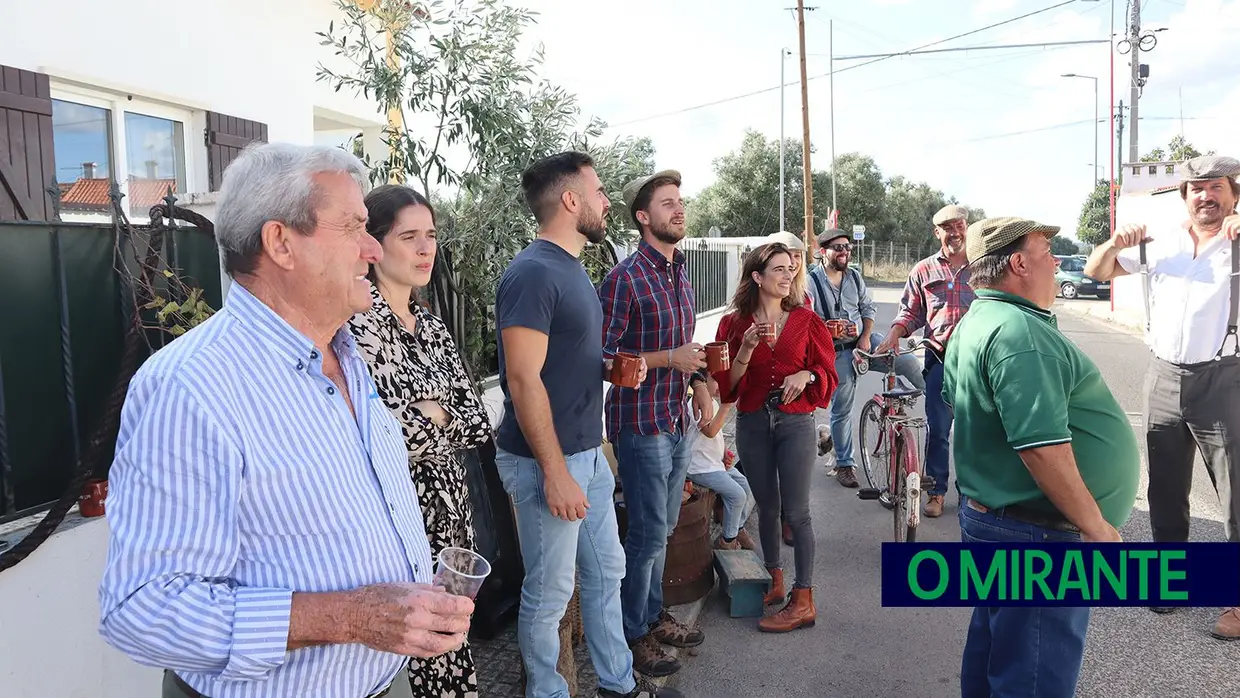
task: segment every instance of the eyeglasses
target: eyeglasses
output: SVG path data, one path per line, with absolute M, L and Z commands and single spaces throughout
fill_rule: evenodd
M 849 243 L 838 244 L 830 245 L 826 248 L 832 250 L 836 252 L 847 252 L 853 250 L 853 245 Z

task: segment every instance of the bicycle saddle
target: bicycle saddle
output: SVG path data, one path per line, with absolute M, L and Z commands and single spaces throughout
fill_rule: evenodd
M 896 375 L 896 381 L 897 385 L 893 390 L 881 392 L 883 397 L 891 399 L 908 398 L 915 398 L 923 395 L 924 391 L 913 387 L 904 376 Z

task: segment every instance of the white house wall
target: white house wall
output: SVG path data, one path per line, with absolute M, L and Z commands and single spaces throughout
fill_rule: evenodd
M 192 110 L 209 110 L 268 124 L 268 140 L 313 143 L 315 106 L 367 123 L 383 123 L 377 108 L 345 90 L 335 94 L 330 84 L 315 82 L 316 67 L 321 60 L 333 61 L 331 50 L 320 46 L 315 31 L 324 31 L 340 13 L 333 0 L 64 0 L 60 2 L 0 2 L 0 64 L 46 73 L 56 82 L 74 82 Z

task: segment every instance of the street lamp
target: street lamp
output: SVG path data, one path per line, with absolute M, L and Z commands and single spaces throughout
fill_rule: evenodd
M 1095 117 L 1093 123 L 1094 140 L 1093 157 L 1096 175 L 1098 148 L 1098 125 L 1099 121 L 1098 114 L 1098 79 L 1095 77 L 1070 73 L 1060 76 L 1067 78 L 1075 78 L 1088 79 L 1094 81 L 1094 97 Z M 1096 185 L 1096 180 L 1091 180 L 1091 192 Z

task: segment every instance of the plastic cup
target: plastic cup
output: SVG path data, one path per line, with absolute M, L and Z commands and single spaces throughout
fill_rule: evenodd
M 474 599 L 491 570 L 489 562 L 482 556 L 472 551 L 454 547 L 443 548 L 438 558 L 433 585 L 444 587 L 448 593 Z

